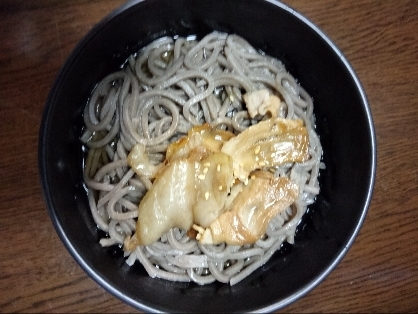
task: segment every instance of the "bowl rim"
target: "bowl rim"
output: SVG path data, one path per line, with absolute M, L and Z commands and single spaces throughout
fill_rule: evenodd
M 123 12 L 138 4 L 149 0 L 130 0 L 111 12 L 97 23 L 77 44 L 61 67 L 57 75 L 46 101 L 42 116 L 38 141 L 38 167 L 44 200 L 53 225 L 59 237 L 70 254 L 85 272 L 97 283 L 108 292 L 122 301 L 138 309 L 149 312 L 163 312 L 144 304 L 128 296 L 114 287 L 110 281 L 102 277 L 84 260 L 68 238 L 58 218 L 50 192 L 50 183 L 47 177 L 46 152 L 45 144 L 48 134 L 48 123 L 50 119 L 52 105 L 55 101 L 56 95 L 59 90 L 63 80 L 78 56 L 93 37 L 110 21 Z M 272 4 L 279 9 L 287 11 L 321 37 L 330 48 L 334 51 L 350 74 L 361 97 L 367 120 L 368 132 L 370 136 L 371 150 L 370 176 L 368 186 L 366 199 L 361 210 L 361 215 L 350 237 L 333 261 L 314 279 L 295 293 L 270 305 L 257 309 L 257 312 L 271 312 L 287 306 L 304 296 L 321 283 L 340 262 L 346 254 L 357 236 L 363 224 L 371 202 L 376 176 L 377 154 L 377 148 L 375 130 L 371 110 L 363 87 L 354 70 L 345 56 L 326 34 L 306 17 L 287 5 L 277 0 L 259 0 Z

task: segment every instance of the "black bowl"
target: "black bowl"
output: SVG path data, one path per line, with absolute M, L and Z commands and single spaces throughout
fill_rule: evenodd
M 321 282 L 343 257 L 353 242 L 364 220 L 372 194 L 376 164 L 376 147 L 372 118 L 365 94 L 353 70 L 342 54 L 329 38 L 307 19 L 288 7 L 276 1 L 238 0 L 140 0 L 129 2 L 112 13 L 88 33 L 75 49 L 61 70 L 49 95 L 44 112 L 39 141 L 39 166 L 44 194 L 51 219 L 62 241 L 78 263 L 92 278 L 113 295 L 133 306 L 146 311 L 159 311 L 223 312 L 272 311 L 287 305 L 304 295 Z M 119 249 L 103 249 L 98 242 L 100 235 L 91 216 L 82 182 L 82 150 L 79 138 L 81 134 L 83 109 L 93 88 L 103 77 L 119 68 L 128 56 L 157 38 L 170 35 L 196 35 L 200 37 L 214 30 L 237 34 L 248 40 L 252 45 L 281 60 L 313 98 L 317 129 L 323 145 L 323 160 L 327 167 L 320 175 L 321 193 L 299 225 L 294 245 L 284 245 L 269 262 L 236 286 L 218 283 L 202 286 L 191 283 L 176 283 L 150 278 L 141 266 L 127 267 Z

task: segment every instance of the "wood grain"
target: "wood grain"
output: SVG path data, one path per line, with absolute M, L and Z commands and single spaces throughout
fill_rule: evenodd
M 286 308 L 283 312 L 418 312 L 418 306 L 418 139 L 417 135 L 418 113 L 418 0 L 362 0 L 350 1 L 328 0 L 286 0 L 287 4 L 307 17 L 328 34 L 349 60 L 360 78 L 369 100 L 375 124 L 378 149 L 378 166 L 374 194 L 367 218 L 353 246 L 338 267 L 316 288 L 306 296 Z M 0 312 L 136 312 L 136 310 L 108 294 L 88 277 L 70 256 L 57 236 L 49 219 L 41 192 L 37 163 L 37 141 L 43 107 L 49 90 L 60 67 L 79 40 L 101 19 L 125 1 L 119 0 L 75 0 L 71 1 L 49 0 L 30 1 L 24 0 L 2 0 L 0 4 L 0 159 Z

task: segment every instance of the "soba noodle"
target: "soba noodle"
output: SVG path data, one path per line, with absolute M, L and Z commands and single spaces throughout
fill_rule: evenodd
M 314 128 L 313 103 L 311 97 L 286 70 L 282 62 L 257 51 L 240 36 L 214 32 L 198 41 L 193 38 L 164 38 L 151 43 L 136 55 L 131 56 L 121 70 L 106 77 L 96 86 L 84 110 L 85 130 L 80 139 L 88 149 L 84 170 L 84 180 L 87 190 L 92 216 L 98 227 L 108 235 L 99 241 L 102 246 L 123 245 L 126 236 L 130 236 L 135 232 L 139 201 L 153 184 L 145 177 L 136 175 L 127 163 L 127 156 L 135 144 L 144 143 L 151 162 L 155 165 L 163 162 L 168 145 L 187 133 L 192 126 L 207 123 L 237 134 L 264 118 L 250 119 L 242 95 L 260 89 L 267 89 L 281 98 L 284 104 L 278 116 L 290 119 L 302 119 L 309 135 L 311 159 L 303 163 L 292 163 L 277 168 L 275 175 L 288 177 L 300 187 L 299 199 L 271 221 L 264 236 L 254 244 L 241 246 L 221 244 L 217 245 L 203 245 L 187 236 L 187 230 L 172 229 L 151 245 L 138 247 L 133 251 L 125 253 L 127 263 L 132 266 L 138 259 L 150 276 L 175 281 L 193 281 L 201 285 L 217 281 L 235 285 L 269 260 L 285 241 L 293 244 L 297 224 L 319 192 L 318 175 L 321 164 L 322 147 Z

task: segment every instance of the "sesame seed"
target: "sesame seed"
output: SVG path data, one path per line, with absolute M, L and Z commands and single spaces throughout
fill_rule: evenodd
M 248 185 L 248 181 L 249 181 L 247 177 L 244 182 L 244 185 Z
M 261 150 L 260 146 L 257 146 L 254 151 L 255 154 L 257 155 L 260 151 Z
M 218 188 L 221 192 L 223 188 L 221 184 Z
M 205 179 L 205 175 L 198 175 L 198 179 L 203 180 Z
M 205 174 L 208 172 L 208 168 L 204 168 L 203 171 L 204 175 Z
M 276 156 L 275 155 L 277 154 L 273 153 L 271 155 L 272 158 Z
M 257 155 L 255 158 L 255 161 L 258 161 L 259 159 L 259 157 Z
M 196 239 L 199 240 L 201 239 L 201 235 L 199 232 L 196 236 Z
M 207 192 L 209 191 L 205 192 L 205 200 L 208 200 L 209 196 L 209 192 Z
M 265 162 L 262 161 L 258 164 L 261 166 L 265 166 Z
M 210 162 L 207 162 L 205 163 L 204 164 L 205 167 L 210 167 Z
M 251 178 L 253 181 L 255 179 L 255 175 L 252 175 Z
M 220 172 L 220 164 L 218 164 L 217 167 L 217 172 Z

